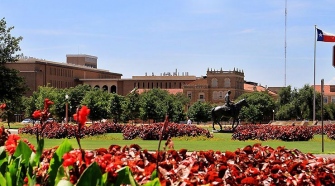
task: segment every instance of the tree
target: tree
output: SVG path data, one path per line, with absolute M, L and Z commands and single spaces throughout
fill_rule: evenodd
M 241 95 L 238 99 L 238 100 L 242 99 L 246 99 L 249 105 L 249 107 L 243 107 L 240 113 L 240 118 L 255 123 L 258 121 L 260 122 L 266 119 L 270 120 L 272 119 L 273 109 L 275 108 L 275 104 L 274 99 L 267 93 L 269 92 L 254 92 L 250 93 L 246 93 Z
M 305 85 L 303 88 L 299 89 L 299 93 L 297 97 L 297 105 L 301 112 L 302 116 L 302 118 L 311 120 L 312 118 L 313 120 L 313 103 L 314 91 L 312 87 L 308 85 Z M 316 118 L 320 118 L 321 114 L 321 94 L 317 92 L 316 91 L 315 100 L 315 106 Z
M 119 121 L 120 117 L 122 114 L 122 102 L 124 101 L 124 97 L 120 95 L 113 93 L 114 94 L 109 94 L 111 95 L 110 98 L 110 103 L 111 101 L 110 106 L 111 106 L 110 109 L 110 113 L 112 118 L 114 119 L 115 123 L 117 123 Z
M 189 109 L 187 114 L 189 118 L 192 118 L 195 122 L 199 123 L 202 122 L 206 122 L 211 120 L 211 110 L 212 106 L 209 103 L 205 102 L 198 101 L 191 105 L 191 106 Z
M 123 111 L 121 115 L 121 119 L 123 122 L 127 122 L 130 120 L 132 120 L 132 122 L 139 117 L 140 113 L 140 102 L 139 104 L 140 97 L 139 93 L 137 89 L 135 89 L 126 95 L 124 100 L 122 103 L 122 109 Z
M 12 63 L 18 61 L 20 54 L 16 54 L 20 49 L 19 44 L 23 37 L 16 37 L 12 36 L 10 32 L 15 28 L 13 27 L 7 28 L 6 22 L 3 17 L 0 21 L 0 103 L 7 103 L 6 112 L 4 119 L 7 119 L 9 126 L 9 122 L 14 121 L 14 114 L 21 110 L 16 108 L 21 108 L 22 98 L 23 95 L 27 89 L 27 88 L 22 77 L 18 76 L 18 71 L 13 69 L 6 68 L 5 65 L 7 63 Z
M 15 28 L 13 27 L 7 28 L 5 19 L 3 17 L 0 21 L 0 102 L 5 102 L 16 99 L 20 99 L 27 89 L 23 78 L 18 76 L 18 71 L 13 69 L 9 69 L 5 67 L 5 63 L 12 63 L 18 61 L 20 54 L 17 54 L 18 51 L 20 51 L 19 43 L 22 39 L 22 37 L 17 38 L 12 36 L 10 32 Z
M 165 90 L 155 88 L 141 94 L 140 99 L 140 118 L 143 120 L 153 119 L 155 123 L 156 122 L 159 121 L 163 121 L 168 110 L 168 101 L 166 98 L 168 97 L 169 93 Z
M 324 115 L 323 119 L 326 120 L 334 120 L 335 110 L 335 104 L 333 103 L 327 103 L 329 104 L 325 104 L 324 107 Z
M 97 89 L 87 92 L 85 96 L 81 102 L 81 105 L 86 105 L 90 110 L 89 118 L 93 121 L 100 121 L 100 120 L 105 118 L 109 118 L 110 114 L 111 103 L 110 99 L 111 95 L 107 92 L 99 89 Z
M 20 42 L 23 38 L 21 36 L 16 38 L 17 37 L 13 37 L 10 32 L 15 28 L 13 27 L 11 27 L 7 28 L 5 18 L 2 18 L 0 21 L 0 65 L 4 65 L 6 63 L 16 62 L 20 56 L 21 55 L 16 53 L 21 50 L 19 44 Z
M 65 90 L 66 93 L 69 97 L 69 116 L 71 116 L 76 113 L 77 107 L 79 107 L 81 102 L 87 93 L 93 90 L 89 85 L 83 84 L 85 85 L 77 85 L 76 87 L 72 87 Z

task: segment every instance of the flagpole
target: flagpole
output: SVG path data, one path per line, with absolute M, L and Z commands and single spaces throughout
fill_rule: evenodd
M 315 71 L 316 67 L 316 33 L 317 25 L 315 25 L 315 32 L 314 47 L 314 85 L 313 100 L 313 123 L 315 120 L 315 94 L 316 90 L 315 85 L 315 75 L 316 69 Z

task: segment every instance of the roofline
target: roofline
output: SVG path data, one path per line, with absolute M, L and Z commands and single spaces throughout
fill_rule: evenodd
M 99 57 L 90 55 L 84 54 L 67 54 L 66 57 L 88 57 L 98 59 L 98 58 Z

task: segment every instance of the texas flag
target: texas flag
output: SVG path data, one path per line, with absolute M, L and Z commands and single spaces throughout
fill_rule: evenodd
M 317 28 L 317 41 L 330 42 L 335 42 L 335 34 L 327 33 L 322 31 L 322 30 Z

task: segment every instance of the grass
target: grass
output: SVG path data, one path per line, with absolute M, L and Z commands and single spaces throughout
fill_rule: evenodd
M 264 146 L 267 145 L 275 148 L 282 145 L 288 149 L 294 149 L 296 148 L 305 153 L 322 154 L 335 154 L 335 140 L 331 140 L 324 134 L 324 152 L 322 152 L 322 135 L 315 135 L 314 138 L 308 141 L 294 142 L 286 142 L 278 140 L 261 141 L 257 140 L 239 141 L 235 140 L 231 140 L 231 133 L 213 133 L 214 137 L 215 138 L 209 139 L 203 137 L 193 138 L 189 137 L 173 138 L 174 146 L 176 150 L 182 149 L 186 149 L 189 151 L 212 150 L 227 151 L 233 151 L 238 148 L 242 148 L 248 145 L 252 145 L 256 143 L 260 143 Z M 127 145 L 136 144 L 140 145 L 144 149 L 152 151 L 157 150 L 158 144 L 158 140 L 143 140 L 139 139 L 129 140 L 123 140 L 123 137 L 121 133 L 114 133 L 112 134 L 108 134 L 81 139 L 82 148 L 87 149 L 107 148 L 111 145 L 119 145 L 123 147 Z M 64 139 L 45 139 L 45 148 L 51 148 L 60 145 Z M 27 138 L 36 148 L 36 141 L 35 136 L 29 135 L 21 135 L 22 138 Z M 24 125 L 20 123 L 11 124 L 11 129 L 17 129 L 23 127 Z M 74 148 L 79 148 L 75 139 L 68 139 Z M 202 127 L 211 131 L 211 125 L 198 125 L 198 127 Z M 8 128 L 7 123 L 0 123 L 4 125 L 7 130 Z M 162 141 L 161 149 L 163 148 L 165 141 Z
M 286 142 L 277 140 L 261 141 L 257 140 L 239 141 L 235 140 L 231 140 L 231 134 L 227 133 L 214 133 L 214 138 L 210 139 L 204 138 L 193 138 L 189 137 L 173 138 L 174 146 L 176 150 L 182 149 L 186 149 L 189 151 L 213 150 L 226 151 L 234 151 L 238 148 L 242 148 L 248 145 L 252 145 L 256 143 L 260 143 L 264 146 L 267 145 L 276 148 L 279 146 L 283 146 L 289 149 L 294 149 L 296 148 L 305 153 L 322 154 L 335 154 L 335 140 L 331 140 L 324 136 L 324 152 L 322 152 L 322 135 L 316 135 L 313 140 L 302 142 Z M 122 133 L 112 133 L 114 134 L 109 134 L 85 138 L 81 140 L 82 148 L 87 150 L 90 149 L 107 148 L 111 145 L 120 145 L 121 147 L 128 146 L 132 144 L 136 144 L 141 145 L 142 149 L 146 149 L 152 151 L 157 150 L 158 144 L 158 140 L 143 140 L 139 139 L 129 140 L 123 140 Z M 65 139 L 45 139 L 45 148 L 49 148 L 54 147 L 59 145 Z M 22 138 L 27 138 L 30 142 L 36 146 L 36 141 L 35 136 L 27 135 L 21 135 Z M 74 148 L 79 148 L 75 139 L 68 139 Z M 165 141 L 162 141 L 162 148 L 163 148 Z

